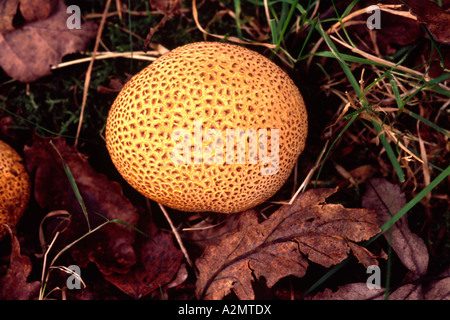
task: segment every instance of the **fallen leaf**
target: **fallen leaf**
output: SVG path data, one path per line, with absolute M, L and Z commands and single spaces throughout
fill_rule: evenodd
M 378 300 L 383 299 L 384 295 L 384 288 L 376 289 L 369 289 L 366 283 L 351 283 L 339 287 L 335 292 L 328 288 L 323 291 L 316 294 L 310 297 L 306 297 L 306 300 Z
M 7 0 L 9 1 L 4 1 L 0 2 L 0 33 L 3 33 L 11 31 L 15 29 L 13 22 L 15 16 L 17 12 L 17 8 L 19 4 L 19 0 Z
M 311 297 L 307 297 L 307 300 L 385 300 L 385 289 L 383 288 L 378 289 L 372 288 L 369 289 L 366 283 L 351 283 L 339 287 L 335 292 L 328 288 L 321 292 Z M 421 285 L 406 284 L 395 290 L 395 291 L 388 295 L 388 300 L 422 300 L 423 296 L 421 290 Z
M 0 65 L 9 76 L 22 82 L 32 82 L 44 76 L 51 74 L 51 66 L 59 63 L 64 55 L 85 50 L 87 44 L 95 35 L 95 25 L 90 22 L 86 22 L 81 25 L 81 29 L 68 29 L 66 22 L 69 17 L 66 11 L 67 7 L 63 0 L 59 0 L 55 6 L 53 14 L 46 19 L 24 24 L 21 28 L 17 29 L 5 34 L 0 34 Z
M 51 13 L 53 8 L 58 0 L 20 0 L 20 7 L 19 5 L 20 12 L 25 21 L 29 22 L 37 20 L 42 20 L 47 18 Z
M 369 250 L 354 243 L 349 241 L 348 244 L 351 249 L 353 254 L 361 264 L 362 264 L 367 268 L 370 266 L 374 265 L 378 265 L 377 257 L 369 251 Z
M 125 83 L 118 78 L 114 76 L 110 76 L 109 82 L 108 86 L 99 85 L 97 89 L 98 92 L 102 94 L 118 93 L 123 88 L 124 84 Z
M 392 234 L 390 236 L 389 231 L 384 233 L 384 237 L 391 242 L 392 249 L 394 250 L 404 266 L 411 271 L 417 276 L 425 276 L 429 261 L 428 251 L 425 243 L 419 236 L 411 232 L 408 226 L 407 216 L 403 216 L 391 229 Z M 367 189 L 362 199 L 362 203 L 363 207 L 375 210 L 377 213 L 379 224 L 381 225 L 388 221 L 393 215 L 406 205 L 405 195 L 401 191 L 400 187 L 380 178 L 370 179 L 367 185 Z
M 422 284 L 418 283 L 419 284 L 409 283 L 401 286 L 391 293 L 389 294 L 388 299 L 391 300 L 422 300 L 424 299 L 422 289 Z
M 157 9 L 159 11 L 164 14 L 169 14 L 171 9 L 175 7 L 178 9 L 181 5 L 181 1 L 179 0 L 149 0 L 150 5 L 153 9 Z
M 361 42 L 360 46 L 365 50 L 368 43 L 372 43 L 375 39 L 377 50 L 383 55 L 393 55 L 402 47 L 407 46 L 412 44 L 422 37 L 424 32 L 421 27 L 418 21 L 382 11 L 380 19 L 381 23 L 380 29 L 375 29 L 370 34 L 366 28 L 362 28 L 356 25 L 352 30 L 361 38 Z M 362 16 L 361 18 L 366 22 L 367 17 Z
M 439 280 L 432 281 L 426 288 L 425 293 L 425 299 L 430 300 L 450 300 L 450 266 L 446 271 L 439 275 Z
M 151 228 L 153 231 L 142 230 L 149 234 L 149 238 L 139 237 L 135 246 L 138 261 L 127 273 L 123 274 L 116 273 L 106 276 L 105 279 L 133 298 L 138 299 L 167 284 L 175 277 L 182 261 L 184 255 L 174 245 L 171 235 L 157 230 L 152 223 L 147 221 L 147 228 Z
M 9 227 L 7 227 L 11 236 L 11 246 L 12 248 L 10 256 L 10 264 L 6 274 L 3 278 L 0 278 L 0 300 L 28 300 L 37 295 L 40 285 L 40 281 L 27 282 L 27 279 L 32 270 L 32 265 L 29 258 L 27 256 L 21 255 L 20 244 L 18 240 Z
M 419 21 L 427 26 L 430 32 L 434 37 L 438 41 L 446 44 L 450 44 L 450 33 L 449 29 L 450 23 L 450 11 L 445 9 L 441 7 L 436 3 L 432 1 L 416 0 L 407 0 L 406 3 L 409 7 L 412 14 L 417 17 Z
M 118 183 L 110 181 L 106 176 L 95 171 L 89 164 L 85 156 L 79 153 L 74 147 L 68 146 L 63 138 L 50 139 L 35 137 L 32 145 L 24 150 L 25 160 L 28 171 L 34 175 L 34 197 L 39 205 L 49 211 L 66 210 L 71 214 L 70 224 L 57 240 L 63 246 L 72 242 L 88 232 L 88 228 L 86 218 L 64 171 L 60 157 L 50 143 L 51 139 L 70 169 L 84 202 L 92 229 L 104 222 L 105 219 L 94 213 L 98 213 L 111 220 L 117 219 L 136 227 L 139 217 L 137 210 L 123 194 L 121 187 Z M 136 255 L 133 248 L 136 233 L 128 227 L 118 223 L 110 223 L 80 242 L 80 244 L 73 247 L 72 254 L 73 258 L 80 267 L 84 267 L 90 262 L 94 262 L 102 273 L 107 275 L 116 272 L 127 272 L 136 261 Z
M 183 231 L 183 238 L 186 242 L 196 246 L 203 252 L 206 247 L 212 245 L 217 245 L 223 238 L 228 236 L 232 231 L 236 230 L 239 223 L 239 218 L 240 214 L 238 212 L 237 214 L 227 215 L 221 215 L 212 219 L 218 219 L 218 221 L 214 220 L 212 221 L 208 218 L 200 221 L 199 223 L 195 224 Z
M 275 212 L 266 220 L 259 224 L 257 214 L 252 210 L 246 211 L 240 216 L 238 230 L 221 240 L 219 244 L 207 247 L 202 256 L 196 262 L 199 272 L 196 290 L 197 298 L 202 299 L 221 299 L 233 290 L 239 299 L 254 299 L 254 293 L 252 287 L 252 281 L 263 276 L 269 288 L 273 286 L 279 279 L 291 275 L 298 277 L 303 277 L 308 266 L 308 261 L 305 256 L 311 261 L 327 267 L 337 264 L 345 259 L 350 251 L 349 241 L 357 242 L 368 239 L 379 232 L 374 211 L 363 209 L 348 209 L 339 204 L 327 204 L 325 200 L 337 190 L 333 189 L 314 189 L 304 193 L 296 199 L 292 205 L 285 205 Z M 357 252 L 362 255 L 363 250 Z

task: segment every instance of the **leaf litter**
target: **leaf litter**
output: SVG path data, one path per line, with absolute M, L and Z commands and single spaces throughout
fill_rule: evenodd
M 336 190 L 318 189 L 308 191 L 291 206 L 284 206 L 261 222 L 256 212 L 252 210 L 226 218 L 221 228 L 210 228 L 203 231 L 190 231 L 188 240 L 198 243 L 204 253 L 198 259 L 197 298 L 220 299 L 233 290 L 239 298 L 252 298 L 256 295 L 251 283 L 264 276 L 269 287 L 288 275 L 304 277 L 310 261 L 329 268 L 347 258 L 350 251 L 363 266 L 377 264 L 376 256 L 357 243 L 378 233 L 381 225 L 405 203 L 405 197 L 400 188 L 382 179 L 369 181 L 363 204 L 367 209 L 346 209 L 339 205 L 326 203 L 326 198 Z M 53 140 L 71 169 L 86 205 L 93 228 L 106 220 L 94 213 L 100 213 L 108 219 L 120 219 L 146 232 L 149 237 L 144 237 L 119 224 L 110 224 L 92 234 L 70 250 L 71 259 L 85 268 L 92 261 L 108 281 L 133 298 L 140 298 L 165 285 L 182 285 L 187 277 L 181 253 L 174 245 L 171 235 L 157 228 L 150 217 L 135 207 L 123 194 L 119 185 L 111 181 L 91 168 L 85 156 L 59 138 Z M 89 23 L 82 24 L 83 33 L 72 30 L 73 37 L 66 37 L 66 7 L 61 0 L 39 0 L 40 13 L 28 15 L 25 7 L 18 4 L 27 1 L 11 0 L 0 3 L 0 64 L 8 75 L 24 82 L 32 81 L 50 73 L 50 65 L 57 64 L 66 53 L 84 50 L 88 41 L 95 35 L 95 26 Z M 34 189 L 36 201 L 47 213 L 65 209 L 71 216 L 70 222 L 58 238 L 59 250 L 87 232 L 86 219 L 63 170 L 60 160 L 48 144 L 48 140 L 35 138 L 32 146 L 26 149 L 27 164 L 34 174 Z M 422 283 L 428 269 L 429 254 L 424 241 L 409 229 L 405 215 L 384 237 L 408 271 L 403 284 L 391 290 L 388 299 L 450 299 L 450 268 L 425 284 Z M 7 273 L 0 273 L 0 297 L 6 299 L 33 299 L 40 283 L 36 281 L 27 282 L 32 266 L 29 258 L 21 252 L 18 238 L 11 233 L 11 251 Z M 398 23 L 398 17 L 388 18 L 383 15 L 383 24 L 390 24 L 379 32 L 388 32 L 377 38 L 381 52 L 396 53 L 395 45 L 409 44 L 416 40 L 422 31 L 417 21 Z M 435 7 L 420 8 L 420 1 L 408 1 L 412 12 L 438 42 L 448 43 L 448 11 Z M 384 288 L 368 290 L 366 283 L 349 283 L 334 292 L 329 288 L 309 299 L 384 299 Z M 14 25 L 14 16 L 20 12 L 25 22 L 20 26 Z M 47 240 L 51 240 L 55 225 L 48 224 L 46 232 Z M 57 10 L 47 10 L 46 3 L 58 3 Z M 109 92 L 115 92 L 120 88 L 111 81 Z M 364 178 L 373 174 L 362 173 Z
M 197 228 L 204 228 L 203 241 L 201 232 L 189 238 L 200 243 L 203 253 L 196 261 L 197 273 L 196 293 L 197 299 L 221 299 L 233 291 L 239 299 L 255 299 L 253 283 L 263 277 L 270 289 L 281 279 L 288 276 L 304 277 L 311 262 L 330 268 L 346 259 L 351 252 L 364 267 L 378 264 L 377 257 L 358 243 L 379 234 L 381 226 L 407 202 L 399 187 L 382 179 L 370 179 L 367 184 L 367 190 L 363 198 L 363 208 L 346 208 L 339 204 L 327 203 L 327 199 L 338 189 L 311 189 L 298 196 L 292 205 L 284 205 L 262 221 L 254 209 L 226 218 L 217 226 L 218 230 L 199 224 Z M 122 220 L 144 232 L 146 237 L 121 224 L 113 223 L 90 235 L 69 250 L 71 258 L 83 268 L 90 262 L 94 262 L 104 279 L 131 297 L 139 299 L 175 281 L 180 287 L 187 277 L 186 270 L 180 273 L 183 257 L 181 251 L 175 247 L 172 235 L 156 227 L 151 216 L 135 207 L 123 194 L 119 184 L 111 181 L 104 175 L 95 171 L 84 156 L 62 138 L 51 139 L 72 172 L 75 182 L 78 186 L 93 228 L 106 219 Z M 34 198 L 43 209 L 49 212 L 64 210 L 71 214 L 70 222 L 61 233 L 58 239 L 59 247 L 51 249 L 60 250 L 69 243 L 83 236 L 88 230 L 85 216 L 63 169 L 63 164 L 47 138 L 34 137 L 32 145 L 24 149 L 26 166 L 34 179 Z M 407 217 L 403 216 L 392 228 L 391 235 L 383 234 L 409 272 L 403 285 L 392 290 L 388 299 L 449 299 L 449 275 L 444 273 L 424 286 L 421 279 L 427 274 L 428 254 L 425 242 L 408 228 Z M 39 281 L 26 284 L 31 267 L 29 259 L 20 255 L 17 239 L 13 238 L 10 268 L 0 279 L 4 289 L 1 293 L 4 298 L 30 299 Z M 366 283 L 350 283 L 340 287 L 334 293 L 330 288 L 307 299 L 383 299 L 384 289 L 368 290 Z M 49 242 L 53 225 L 49 224 L 46 235 Z M 11 283 L 19 281 L 25 285 L 20 287 L 11 287 Z
M 257 213 L 252 210 L 246 211 L 240 216 L 238 230 L 224 238 L 219 244 L 207 247 L 202 257 L 197 260 L 197 265 L 199 272 L 196 291 L 198 299 L 221 299 L 232 291 L 241 299 L 254 299 L 255 295 L 252 288 L 252 281 L 264 276 L 270 289 L 281 278 L 292 275 L 300 278 L 304 276 L 308 267 L 308 260 L 327 267 L 337 264 L 347 258 L 351 248 L 349 241 L 359 242 L 368 239 L 380 232 L 374 211 L 367 209 L 348 209 L 339 204 L 329 204 L 324 201 L 335 192 L 335 189 L 313 189 L 299 196 L 292 205 L 284 205 L 266 220 L 259 224 Z M 360 262 L 367 262 L 365 256 L 372 256 L 368 251 L 362 250 L 357 252 Z
M 32 299 L 38 292 L 40 285 L 39 281 L 28 282 L 27 279 L 31 272 L 32 268 L 31 262 L 28 256 L 22 255 L 19 241 L 17 237 L 8 226 L 6 226 L 11 236 L 11 245 L 10 264 L 6 274 L 4 277 L 0 278 L 0 300 L 25 300 Z
M 34 137 L 33 144 L 24 150 L 27 169 L 34 174 L 34 197 L 41 207 L 49 211 L 65 210 L 70 213 L 70 221 L 58 238 L 59 250 L 80 238 L 89 232 L 83 210 L 63 169 L 61 159 L 50 145 L 51 140 L 71 171 L 84 203 L 92 229 L 96 228 L 107 219 L 125 223 L 111 223 L 90 234 L 71 248 L 70 253 L 73 260 L 81 267 L 87 267 L 88 263 L 94 262 L 105 279 L 132 297 L 139 298 L 170 282 L 176 275 L 182 259 L 182 254 L 174 245 L 171 235 L 159 230 L 148 215 L 139 211 L 123 194 L 119 183 L 110 181 L 104 174 L 96 172 L 89 164 L 86 157 L 78 152 L 74 147 L 68 146 L 63 138 L 50 139 Z M 52 234 L 55 225 L 49 224 L 50 228 L 46 234 Z M 128 226 L 136 227 L 142 233 L 137 233 Z
M 63 0 L 56 0 L 53 5 L 45 6 L 46 1 L 27 2 L 36 7 L 21 7 L 21 14 L 28 17 L 25 23 L 17 28 L 12 24 L 17 10 L 18 1 L 6 1 L 0 5 L 0 20 L 3 20 L 5 25 L 0 24 L 0 60 L 0 67 L 11 77 L 22 82 L 32 82 L 44 76 L 51 74 L 51 66 L 58 64 L 65 55 L 85 50 L 89 42 L 96 35 L 96 26 L 91 22 L 86 22 L 81 25 L 81 29 L 68 29 L 66 22 L 69 16 L 66 11 L 67 7 Z M 48 9 L 40 13 L 35 13 L 42 11 L 42 7 Z
M 367 283 L 351 283 L 341 286 L 335 291 L 328 289 L 307 298 L 313 300 L 380 300 L 388 298 L 390 300 L 450 300 L 450 268 L 431 281 L 426 280 L 429 256 L 425 242 L 416 234 L 409 229 L 406 215 L 397 221 L 395 225 L 383 235 L 404 266 L 409 270 L 402 284 L 386 293 L 384 287 L 368 289 Z M 373 178 L 369 181 L 367 190 L 362 199 L 363 206 L 377 211 L 377 219 L 380 225 L 386 222 L 406 204 L 405 196 L 398 185 L 393 184 L 382 178 Z

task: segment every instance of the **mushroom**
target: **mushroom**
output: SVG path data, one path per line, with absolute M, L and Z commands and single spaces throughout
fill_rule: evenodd
M 196 42 L 177 48 L 162 56 L 141 71 L 125 84 L 109 111 L 106 127 L 106 145 L 114 165 L 125 180 L 143 195 L 163 205 L 185 212 L 204 212 L 235 213 L 254 207 L 272 197 L 282 186 L 289 176 L 298 157 L 304 148 L 307 134 L 307 112 L 301 95 L 294 83 L 284 71 L 270 60 L 258 53 L 240 46 L 216 42 Z
M 23 164 L 23 160 L 15 150 L 6 143 L 0 140 L 0 240 L 7 234 L 5 224 L 15 227 L 25 211 L 30 195 L 30 180 L 27 172 Z

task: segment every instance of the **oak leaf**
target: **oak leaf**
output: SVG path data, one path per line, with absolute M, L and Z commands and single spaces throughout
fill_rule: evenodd
M 308 260 L 327 267 L 334 265 L 346 259 L 351 249 L 349 242 L 357 242 L 369 239 L 380 231 L 376 219 L 375 212 L 367 209 L 353 209 L 345 208 L 339 204 L 326 204 L 326 199 L 334 193 L 336 189 L 313 189 L 299 196 L 292 205 L 285 205 L 275 212 L 266 220 L 259 223 L 257 213 L 252 210 L 244 212 L 240 217 L 238 230 L 222 240 L 219 244 L 207 247 L 202 256 L 196 262 L 199 272 L 196 290 L 197 298 L 202 299 L 221 299 L 233 290 L 239 299 L 254 299 L 255 295 L 252 288 L 252 281 L 264 276 L 269 289 L 280 279 L 290 275 L 303 278 L 308 267 Z M 367 250 L 358 250 L 360 261 L 367 260 L 362 258 Z

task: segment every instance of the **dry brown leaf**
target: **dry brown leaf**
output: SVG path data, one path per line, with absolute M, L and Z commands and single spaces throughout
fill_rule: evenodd
M 297 198 L 293 204 L 283 206 L 262 223 L 258 223 L 258 217 L 254 211 L 250 210 L 243 213 L 240 217 L 238 230 L 222 240 L 218 245 L 209 246 L 196 262 L 199 272 L 196 290 L 197 298 L 202 299 L 221 299 L 233 290 L 239 299 L 254 299 L 254 293 L 252 287 L 252 281 L 264 276 L 268 287 L 272 287 L 279 279 L 291 275 L 298 277 L 303 277 L 308 266 L 307 256 L 309 260 L 327 267 L 337 264 L 345 259 L 350 251 L 349 241 L 357 242 L 368 239 L 379 232 L 375 214 L 372 210 L 360 209 L 348 209 L 338 204 L 327 204 L 325 200 L 337 190 L 333 189 L 315 189 L 306 192 Z M 358 255 L 363 255 L 364 250 L 360 250 Z
M 19 4 L 19 0 L 9 0 L 7 1 L 1 1 L 0 4 L 0 33 L 5 33 L 11 31 L 15 29 L 13 22 L 15 16 L 17 12 L 17 8 Z
M 376 289 L 369 289 L 366 283 L 352 283 L 345 285 L 341 286 L 334 292 L 328 288 L 323 291 L 318 293 L 311 297 L 307 297 L 306 300 L 378 300 L 383 299 L 384 295 L 384 288 Z
M 105 279 L 133 298 L 138 299 L 167 284 L 175 277 L 182 261 L 184 255 L 175 246 L 170 234 L 159 231 L 153 223 L 147 219 L 141 219 L 139 229 L 149 235 L 149 238 L 139 237 L 135 246 L 136 252 L 138 256 L 137 263 L 125 274 L 116 273 L 106 276 Z
M 22 82 L 32 82 L 44 76 L 51 74 L 51 66 L 59 63 L 64 55 L 71 53 L 82 51 L 86 48 L 87 43 L 95 36 L 95 24 L 88 22 L 81 25 L 81 29 L 68 29 L 66 24 L 69 17 L 66 11 L 67 7 L 63 0 L 59 0 L 55 6 L 53 14 L 46 19 L 37 21 L 31 23 L 27 23 L 20 28 L 5 34 L 0 34 L 0 65 L 9 76 Z
M 373 288 L 369 289 L 366 283 L 351 283 L 346 285 L 341 286 L 334 292 L 330 289 L 326 289 L 322 292 L 318 293 L 312 297 L 308 297 L 307 300 L 385 300 L 385 288 L 375 289 Z M 388 300 L 422 300 L 423 298 L 421 286 L 412 284 L 405 284 L 397 289 L 388 296 Z
M 208 219 L 203 220 L 189 228 L 183 230 L 183 239 L 189 243 L 194 245 L 198 247 L 203 251 L 207 246 L 213 245 L 217 245 L 223 238 L 228 236 L 231 232 L 235 231 L 239 223 L 239 219 L 240 213 L 236 214 L 228 215 L 224 215 L 219 216 L 220 221 L 211 221 Z
M 388 242 L 391 237 L 391 244 L 392 248 L 396 253 L 404 266 L 418 276 L 426 275 L 429 259 L 428 251 L 425 243 L 419 236 L 411 232 L 408 226 L 407 217 L 403 216 L 391 229 L 392 233 L 390 236 L 389 231 L 384 233 L 384 235 Z M 377 212 L 379 224 L 382 225 L 391 218 L 393 214 L 397 213 L 400 209 L 406 205 L 406 200 L 404 195 L 399 187 L 381 178 L 370 179 L 367 185 L 367 190 L 363 197 L 362 201 L 363 207 L 372 209 Z
M 25 21 L 31 22 L 32 21 L 45 19 L 50 16 L 54 7 L 58 0 L 20 0 L 20 7 L 19 5 L 20 12 Z
M 157 9 L 159 11 L 164 14 L 170 14 L 172 9 L 172 8 L 176 7 L 178 11 L 181 5 L 181 1 L 179 0 L 149 0 L 150 5 L 153 9 Z
M 442 8 L 436 3 L 432 1 L 428 0 L 427 1 L 421 0 L 408 0 L 405 1 L 410 8 L 411 13 L 416 16 L 419 21 L 427 26 L 430 32 L 434 37 L 438 41 L 446 44 L 450 44 L 450 10 L 446 10 Z
M 18 240 L 9 227 L 7 227 L 11 236 L 11 244 L 12 248 L 10 258 L 10 264 L 6 274 L 3 278 L 0 278 L 0 300 L 28 300 L 37 295 L 40 285 L 40 281 L 27 282 L 27 279 L 32 270 L 32 266 L 30 260 L 27 256 L 21 255 L 20 244 Z
M 63 233 L 59 236 L 57 244 L 66 245 L 88 232 L 87 221 L 62 166 L 61 160 L 55 150 L 50 144 L 50 139 L 35 137 L 32 145 L 24 150 L 25 160 L 28 171 L 34 175 L 34 197 L 39 205 L 49 211 L 66 210 L 71 214 L 70 224 Z M 109 219 L 118 219 L 136 227 L 139 217 L 137 210 L 123 194 L 121 187 L 118 183 L 110 181 L 106 176 L 95 171 L 89 164 L 85 156 L 79 153 L 75 148 L 68 146 L 63 138 L 51 139 L 61 154 L 71 171 L 85 204 L 89 217 L 92 229 L 106 221 L 94 213 L 98 213 Z M 120 223 L 111 223 L 92 234 L 73 248 L 72 255 L 79 266 L 84 267 L 90 262 L 94 262 L 103 274 L 110 274 L 116 272 L 126 272 L 137 261 L 133 246 L 135 239 L 135 232 Z
M 425 299 L 430 300 L 450 300 L 450 265 L 447 269 L 438 276 L 438 280 L 433 281 L 425 288 L 424 293 Z

